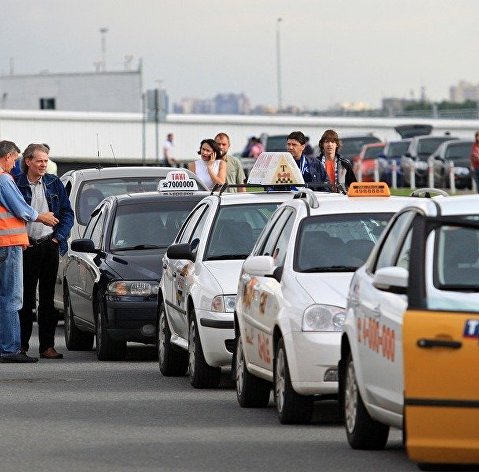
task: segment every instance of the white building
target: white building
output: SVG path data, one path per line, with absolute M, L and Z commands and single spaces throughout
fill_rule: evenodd
M 11 110 L 48 110 L 94 112 L 127 112 L 140 113 L 142 109 L 142 77 L 141 66 L 136 70 L 87 72 L 85 73 L 44 73 L 33 75 L 6 75 L 0 76 L 0 108 Z

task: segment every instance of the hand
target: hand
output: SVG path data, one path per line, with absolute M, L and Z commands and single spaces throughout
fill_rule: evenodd
M 39 214 L 37 220 L 38 221 L 44 224 L 44 225 L 52 227 L 56 225 L 59 221 L 54 215 L 52 212 L 47 212 L 45 213 Z

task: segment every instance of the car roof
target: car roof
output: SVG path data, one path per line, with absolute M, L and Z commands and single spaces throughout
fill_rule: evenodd
M 333 193 L 331 198 L 326 198 L 322 195 L 317 195 L 319 204 L 317 208 L 310 208 L 310 215 L 333 214 L 364 213 L 372 213 L 376 212 L 383 213 L 393 213 L 405 207 L 414 200 L 412 197 L 402 197 L 398 196 L 382 197 L 350 197 Z M 303 199 L 299 198 L 295 201 L 299 202 Z
M 218 200 L 221 206 L 226 205 L 247 204 L 249 203 L 272 202 L 282 202 L 294 197 L 294 192 L 290 191 L 264 191 L 262 192 L 242 192 L 234 193 L 212 194 L 206 198 Z
M 475 194 L 471 195 L 453 196 L 433 199 L 435 203 L 440 209 L 440 214 L 444 216 L 461 215 L 479 215 L 479 195 Z
M 124 167 L 109 167 L 91 168 L 71 170 L 66 172 L 64 176 L 68 175 L 83 176 L 86 180 L 93 179 L 100 177 L 115 177 L 138 176 L 166 176 L 169 171 L 174 170 L 170 167 L 164 167 L 154 166 L 150 167 L 142 166 L 126 166 Z
M 143 203 L 159 201 L 197 200 L 198 201 L 211 193 L 207 191 L 198 191 L 196 192 L 146 192 L 123 194 L 107 197 L 107 199 L 116 200 L 119 205 L 128 204 Z

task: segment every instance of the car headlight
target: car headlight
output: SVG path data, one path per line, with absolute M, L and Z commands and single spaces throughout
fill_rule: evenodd
M 159 284 L 158 282 L 146 281 L 113 281 L 108 286 L 108 294 L 112 296 L 141 296 L 145 297 L 158 294 Z
M 211 311 L 218 312 L 224 312 L 233 313 L 235 308 L 236 299 L 236 295 L 218 295 L 213 298 L 211 306 Z
M 304 311 L 302 321 L 302 331 L 341 331 L 345 318 L 345 308 L 329 305 L 323 305 L 317 304 L 310 306 Z

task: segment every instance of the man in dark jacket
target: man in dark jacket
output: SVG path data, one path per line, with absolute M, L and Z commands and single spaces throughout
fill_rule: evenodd
M 305 135 L 300 131 L 293 131 L 288 135 L 287 142 L 287 151 L 292 155 L 302 174 L 305 183 L 310 186 L 316 186 L 317 189 L 329 190 L 329 181 L 324 166 L 317 158 L 310 156 L 306 156 L 304 152 L 307 141 Z
M 27 224 L 27 229 L 30 246 L 23 253 L 23 285 L 24 289 L 23 306 L 19 312 L 21 331 L 21 342 L 22 350 L 28 351 L 32 329 L 33 313 L 36 303 L 36 290 L 38 285 L 39 298 L 38 315 L 40 357 L 47 359 L 59 359 L 64 356 L 57 352 L 54 347 L 55 332 L 58 320 L 58 316 L 54 307 L 54 292 L 59 260 L 59 254 L 65 254 L 68 248 L 67 242 L 73 223 L 73 211 L 64 187 L 60 180 L 55 175 L 46 173 L 48 161 L 49 147 L 44 144 L 30 144 L 23 153 L 22 172 L 16 179 L 16 183 L 26 202 L 39 212 L 52 211 L 59 222 L 52 228 L 32 222 Z

